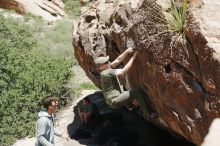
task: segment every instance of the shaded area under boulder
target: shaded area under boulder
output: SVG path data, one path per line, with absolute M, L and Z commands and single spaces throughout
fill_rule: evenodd
M 173 137 L 166 131 L 158 128 L 152 124 L 144 120 L 138 110 L 129 111 L 125 108 L 115 109 L 110 109 L 105 102 L 105 101 L 101 92 L 97 92 L 88 96 L 87 97 L 99 108 L 99 115 L 97 119 L 93 119 L 96 121 L 92 128 L 89 128 L 81 123 L 76 105 L 73 110 L 74 110 L 75 116 L 72 123 L 68 125 L 68 133 L 71 138 L 78 140 L 81 144 L 90 145 L 103 146 L 101 145 L 114 146 L 162 146 L 166 145 L 173 146 L 195 146 L 181 139 L 177 139 Z

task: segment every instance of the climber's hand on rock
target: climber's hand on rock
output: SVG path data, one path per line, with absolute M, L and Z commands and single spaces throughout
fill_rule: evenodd
M 134 52 L 134 48 L 130 47 L 126 50 L 127 53 L 131 53 Z
M 133 55 L 135 57 L 138 55 L 139 51 L 137 50 L 136 49 Z

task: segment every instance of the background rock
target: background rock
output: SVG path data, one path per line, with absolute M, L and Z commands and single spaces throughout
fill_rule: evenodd
M 220 91 L 220 75 L 219 50 L 219 27 L 220 21 L 219 4 L 219 0 L 203 0 L 191 1 L 187 17 L 187 28 L 185 32 L 187 40 L 185 47 L 179 44 L 172 48 L 170 47 L 171 41 L 169 34 L 164 37 L 157 34 L 168 28 L 158 19 L 160 16 L 160 11 L 154 9 L 157 4 L 152 0 L 136 1 L 136 8 L 131 8 L 131 2 L 127 1 L 123 4 L 114 1 L 106 3 L 100 0 L 95 2 L 83 10 L 73 38 L 73 45 L 75 49 L 75 55 L 79 63 L 86 73 L 89 78 L 100 88 L 100 78 L 93 61 L 98 56 L 103 56 L 110 55 L 110 61 L 112 61 L 129 46 L 133 46 L 141 51 L 134 63 L 133 67 L 122 81 L 127 89 L 141 87 L 145 92 L 149 106 L 159 114 L 159 118 L 153 121 L 156 124 L 182 136 L 195 144 L 200 145 L 208 131 L 210 125 L 214 118 L 219 117 L 220 101 L 219 97 Z M 156 25 L 149 25 L 161 23 L 161 27 Z M 129 61 L 127 59 L 122 65 Z
M 60 0 L 50 0 L 52 1 L 46 0 L 1 0 L 0 3 L 0 7 L 3 8 L 12 10 L 16 10 L 15 11 L 23 14 L 24 13 L 28 13 L 32 14 L 36 16 L 40 16 L 44 19 L 48 21 L 53 21 L 59 19 L 60 19 L 66 15 L 64 11 L 64 5 L 62 1 Z

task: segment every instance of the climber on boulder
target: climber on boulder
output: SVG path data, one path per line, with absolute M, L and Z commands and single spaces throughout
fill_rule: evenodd
M 134 49 L 130 47 L 129 47 L 112 62 L 108 64 L 109 58 L 109 56 L 101 57 L 96 58 L 94 61 L 99 72 L 101 76 L 101 85 L 104 96 L 107 104 L 112 108 L 119 108 L 130 103 L 135 99 L 138 103 L 140 107 L 140 109 L 143 113 L 143 117 L 146 119 L 152 118 L 151 114 L 149 114 L 149 110 L 146 103 L 144 96 L 144 93 L 140 88 L 136 90 L 125 91 L 121 91 L 120 88 L 119 84 L 117 80 L 117 77 L 125 75 L 128 72 L 132 65 L 135 59 L 138 54 L 138 51 L 134 51 Z M 126 56 L 132 53 L 133 53 L 133 55 L 128 62 L 123 68 L 119 69 L 115 69 L 121 62 L 125 60 Z

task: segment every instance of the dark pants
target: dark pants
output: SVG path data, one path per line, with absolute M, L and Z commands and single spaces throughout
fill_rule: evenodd
M 140 107 L 140 108 L 143 112 L 144 117 L 149 117 L 149 110 L 147 106 L 146 102 L 144 98 L 144 95 L 141 90 L 133 90 L 129 91 L 125 91 L 118 95 L 118 96 L 110 98 L 111 99 L 107 99 L 108 102 L 106 103 L 112 108 L 119 108 L 131 102 L 132 102 L 133 99 L 136 99 Z

